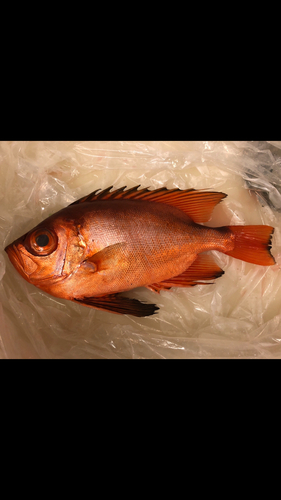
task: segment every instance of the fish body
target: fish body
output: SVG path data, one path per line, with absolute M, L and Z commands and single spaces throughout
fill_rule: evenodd
M 225 197 L 224 193 L 190 190 L 138 190 L 138 186 L 126 191 L 122 188 L 113 192 L 109 188 L 98 194 L 94 192 L 47 218 L 30 231 L 6 247 L 10 260 L 25 279 L 39 288 L 54 296 L 80 302 L 84 305 L 113 312 L 144 316 L 153 314 L 158 307 L 153 304 L 144 304 L 139 301 L 118 295 L 134 288 L 144 286 L 157 292 L 176 286 L 191 286 L 221 276 L 223 272 L 205 251 L 216 250 L 262 265 L 271 265 L 275 263 L 270 251 L 270 240 L 273 230 L 272 226 L 233 226 L 217 228 L 209 228 L 200 224 L 210 218 L 213 207 Z

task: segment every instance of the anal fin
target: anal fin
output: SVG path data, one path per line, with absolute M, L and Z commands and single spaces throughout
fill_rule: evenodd
M 86 306 L 105 311 L 118 314 L 127 314 L 138 317 L 143 317 L 153 315 L 159 308 L 154 304 L 150 304 L 144 303 L 136 299 L 132 299 L 124 297 L 119 294 L 113 294 L 100 297 L 85 297 L 82 299 L 74 299 L 74 301 Z
M 198 284 L 208 284 L 197 280 L 212 280 L 217 278 L 223 275 L 224 271 L 217 265 L 214 259 L 211 255 L 202 253 L 198 255 L 195 261 L 181 274 L 161 282 L 151 284 L 146 287 L 158 293 L 162 290 L 168 290 L 172 287 L 189 287 L 194 286 Z

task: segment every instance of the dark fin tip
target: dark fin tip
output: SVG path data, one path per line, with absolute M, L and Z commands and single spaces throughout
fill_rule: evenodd
M 225 271 L 223 270 L 219 271 L 218 271 L 215 276 L 215 279 L 221 277 L 224 273 L 225 275 Z
M 157 314 L 157 312 L 160 308 L 155 304 L 143 303 L 145 302 L 137 301 L 140 302 L 142 304 L 142 308 L 136 313 L 132 315 L 135 315 L 141 317 L 151 316 L 155 314 Z M 128 312 L 129 315 L 133 313 Z

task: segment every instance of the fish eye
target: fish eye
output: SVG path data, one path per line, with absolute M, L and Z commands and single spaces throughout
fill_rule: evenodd
M 57 247 L 58 241 L 56 234 L 52 230 L 42 228 L 37 230 L 30 234 L 28 239 L 27 246 L 29 251 L 34 255 L 41 255 L 43 256 L 51 254 Z
M 37 245 L 41 247 L 44 247 L 48 245 L 49 241 L 49 236 L 46 234 L 41 234 L 37 236 L 35 240 Z

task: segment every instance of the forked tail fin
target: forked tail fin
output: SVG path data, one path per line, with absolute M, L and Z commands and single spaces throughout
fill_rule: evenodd
M 271 240 L 274 229 L 273 227 L 265 225 L 247 225 L 245 226 L 228 226 L 228 228 L 235 236 L 234 249 L 224 253 L 228 255 L 244 261 L 264 266 L 275 265 L 275 260 L 270 251 L 271 247 Z

